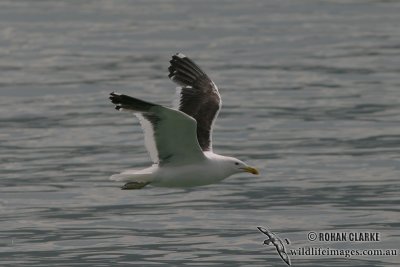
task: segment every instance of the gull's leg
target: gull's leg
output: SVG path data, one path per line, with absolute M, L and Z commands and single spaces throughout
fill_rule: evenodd
M 121 190 L 131 190 L 140 189 L 144 187 L 149 184 L 151 183 L 149 182 L 128 182 L 130 183 L 126 183 L 123 187 L 122 185 Z

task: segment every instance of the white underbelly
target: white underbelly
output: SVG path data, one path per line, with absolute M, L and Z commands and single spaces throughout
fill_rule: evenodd
M 218 182 L 222 180 L 227 177 L 218 169 L 212 168 L 204 165 L 200 167 L 195 165 L 186 165 L 184 166 L 179 166 L 169 167 L 165 166 L 158 169 L 153 182 L 152 181 L 152 185 L 164 187 L 185 187 L 198 186 L 210 184 Z

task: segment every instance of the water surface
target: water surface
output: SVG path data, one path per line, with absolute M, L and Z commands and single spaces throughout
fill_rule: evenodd
M 396 1 L 174 1 L 20 1 L 2 0 L 0 8 L 0 266 L 193 266 L 285 266 L 273 248 L 262 245 L 264 238 L 255 226 L 268 227 L 282 238 L 288 238 L 292 249 L 311 246 L 345 249 L 399 249 L 400 99 L 400 4 Z M 170 106 L 176 86 L 166 78 L 169 57 L 177 51 L 186 53 L 205 69 L 219 87 L 223 100 L 223 108 L 215 126 L 214 152 L 235 156 L 260 168 L 261 176 L 238 175 L 214 185 L 189 189 L 171 189 L 150 187 L 137 191 L 120 191 L 120 184 L 107 180 L 110 175 L 129 168 L 140 168 L 150 164 L 143 142 L 143 135 L 136 119 L 127 114 L 116 112 L 107 97 L 112 90 Z M 399 256 L 362 256 L 347 258 L 340 256 L 290 256 L 294 266 L 399 266 Z M 381 242 L 310 242 L 306 236 L 310 232 L 380 232 Z

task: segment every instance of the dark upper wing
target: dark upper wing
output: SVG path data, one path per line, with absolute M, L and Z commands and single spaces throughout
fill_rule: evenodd
M 170 61 L 171 65 L 169 68 L 169 78 L 176 83 L 181 86 L 179 105 L 179 110 L 194 118 L 197 122 L 197 139 L 203 151 L 212 151 L 212 129 L 213 123 L 220 109 L 221 101 L 218 89 L 212 81 L 191 59 L 180 53 L 174 55 Z

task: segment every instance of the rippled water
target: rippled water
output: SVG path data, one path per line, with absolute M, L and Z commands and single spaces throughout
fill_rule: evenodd
M 311 246 L 354 249 L 400 249 L 399 219 L 400 129 L 400 3 L 396 1 L 174 1 L 20 1 L 2 0 L 0 4 L 0 260 L 0 266 L 166 266 L 196 265 L 205 266 L 286 266 L 272 247 L 261 244 L 265 238 L 255 226 L 267 227 L 280 236 L 290 240 L 289 249 Z M 261 169 L 260 177 L 237 175 L 214 185 L 189 189 L 172 189 L 149 187 L 136 191 L 120 191 L 119 184 L 107 180 L 110 175 L 129 168 L 147 166 L 149 160 L 143 145 L 142 132 L 135 118 L 115 111 L 108 99 L 108 93 L 114 90 L 166 105 L 172 101 L 175 86 L 166 77 L 169 57 L 178 50 L 187 54 L 205 69 L 219 86 L 223 99 L 223 109 L 215 126 L 214 147 L 216 152 L 238 157 Z M 399 256 L 290 256 L 294 266 L 399 266 Z M 312 242 L 306 239 L 309 232 L 380 232 L 381 242 Z

